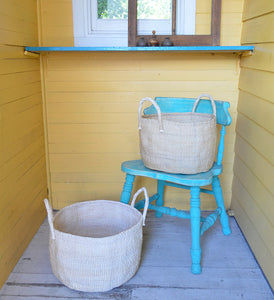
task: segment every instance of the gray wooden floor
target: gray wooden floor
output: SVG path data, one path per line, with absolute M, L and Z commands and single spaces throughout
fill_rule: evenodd
M 202 300 L 207 299 L 235 300 L 240 299 L 255 300 L 274 299 L 273 294 L 242 235 L 234 219 L 230 217 L 230 222 L 232 230 L 232 236 L 223 236 L 219 221 L 201 237 L 202 254 L 202 275 L 193 275 L 190 270 L 191 263 L 190 254 L 190 225 L 188 220 L 169 217 L 155 218 L 153 213 L 149 213 L 144 230 L 143 254 L 140 269 L 132 279 L 122 286 L 111 291 L 103 293 L 86 293 L 74 291 L 62 285 L 52 274 L 48 253 L 48 225 L 45 221 L 33 239 L 0 292 L 0 300 L 7 300 L 16 299 L 21 300 L 64 299 L 69 300 L 98 299 L 171 300 L 185 299 L 189 300 L 196 299 Z

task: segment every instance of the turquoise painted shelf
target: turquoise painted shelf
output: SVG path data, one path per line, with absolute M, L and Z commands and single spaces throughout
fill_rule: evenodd
M 255 46 L 197 46 L 181 47 L 174 46 L 172 47 L 25 47 L 25 51 L 38 53 L 43 52 L 77 52 L 81 51 L 90 52 L 147 52 L 204 52 L 216 53 L 220 52 L 229 53 L 236 53 L 253 52 Z

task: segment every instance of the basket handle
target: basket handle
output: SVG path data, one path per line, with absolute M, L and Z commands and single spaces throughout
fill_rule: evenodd
M 144 187 L 140 189 L 134 194 L 131 204 L 131 208 L 132 206 L 134 209 L 135 202 L 138 195 L 142 192 L 144 192 L 145 198 L 145 203 L 143 213 L 143 226 L 145 226 L 145 220 L 149 204 L 149 199 L 146 188 Z
M 216 117 L 216 107 L 215 102 L 212 96 L 208 94 L 204 93 L 205 94 L 201 94 L 196 100 L 193 106 L 192 112 L 195 112 L 197 106 L 201 98 L 208 97 L 206 98 L 210 99 L 212 105 L 213 111 L 214 116 Z
M 152 103 L 156 110 L 158 115 L 158 119 L 160 128 L 160 132 L 163 132 L 163 125 L 161 116 L 161 112 L 160 108 L 157 103 L 153 99 L 149 97 L 146 97 L 142 99 L 139 104 L 138 115 L 138 129 L 141 130 L 141 114 L 142 106 L 145 101 L 148 101 Z
M 47 212 L 48 221 L 50 228 L 52 239 L 55 239 L 55 235 L 53 221 L 53 211 L 51 206 L 48 200 L 49 199 L 44 199 L 44 201 Z

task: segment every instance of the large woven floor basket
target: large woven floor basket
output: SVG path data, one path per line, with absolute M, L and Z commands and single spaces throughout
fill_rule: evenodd
M 208 171 L 212 166 L 215 158 L 217 133 L 216 124 L 216 107 L 213 98 L 207 94 L 202 94 L 196 100 L 193 107 L 192 112 L 186 113 L 161 113 L 160 108 L 154 100 L 147 97 L 141 100 L 139 106 L 139 124 L 140 146 L 141 156 L 145 166 L 151 169 L 172 173 L 194 174 Z M 195 112 L 197 106 L 200 98 L 208 97 L 211 101 L 213 110 L 213 114 L 199 113 Z M 150 101 L 155 107 L 157 114 L 141 115 L 142 106 L 145 101 Z
M 50 228 L 50 240 L 49 247 L 51 264 L 54 275 L 65 285 L 72 289 L 88 292 L 98 292 L 107 291 L 121 285 L 127 281 L 135 274 L 138 269 L 140 261 L 142 244 L 142 229 L 148 205 L 148 197 L 145 188 L 142 188 L 134 195 L 131 206 L 120 202 L 104 200 L 88 201 L 79 203 L 66 207 L 61 210 L 53 217 L 52 209 L 47 199 L 44 200 L 46 206 Z M 146 203 L 143 214 L 134 208 L 134 205 L 137 195 L 143 191 L 145 192 Z

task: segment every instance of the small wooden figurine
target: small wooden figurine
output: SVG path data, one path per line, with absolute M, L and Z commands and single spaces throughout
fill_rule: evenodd
M 149 46 L 155 47 L 153 46 L 159 46 L 159 42 L 156 38 L 156 34 L 155 36 L 156 31 L 154 30 L 153 29 L 152 34 L 153 34 L 151 40 L 149 42 Z

